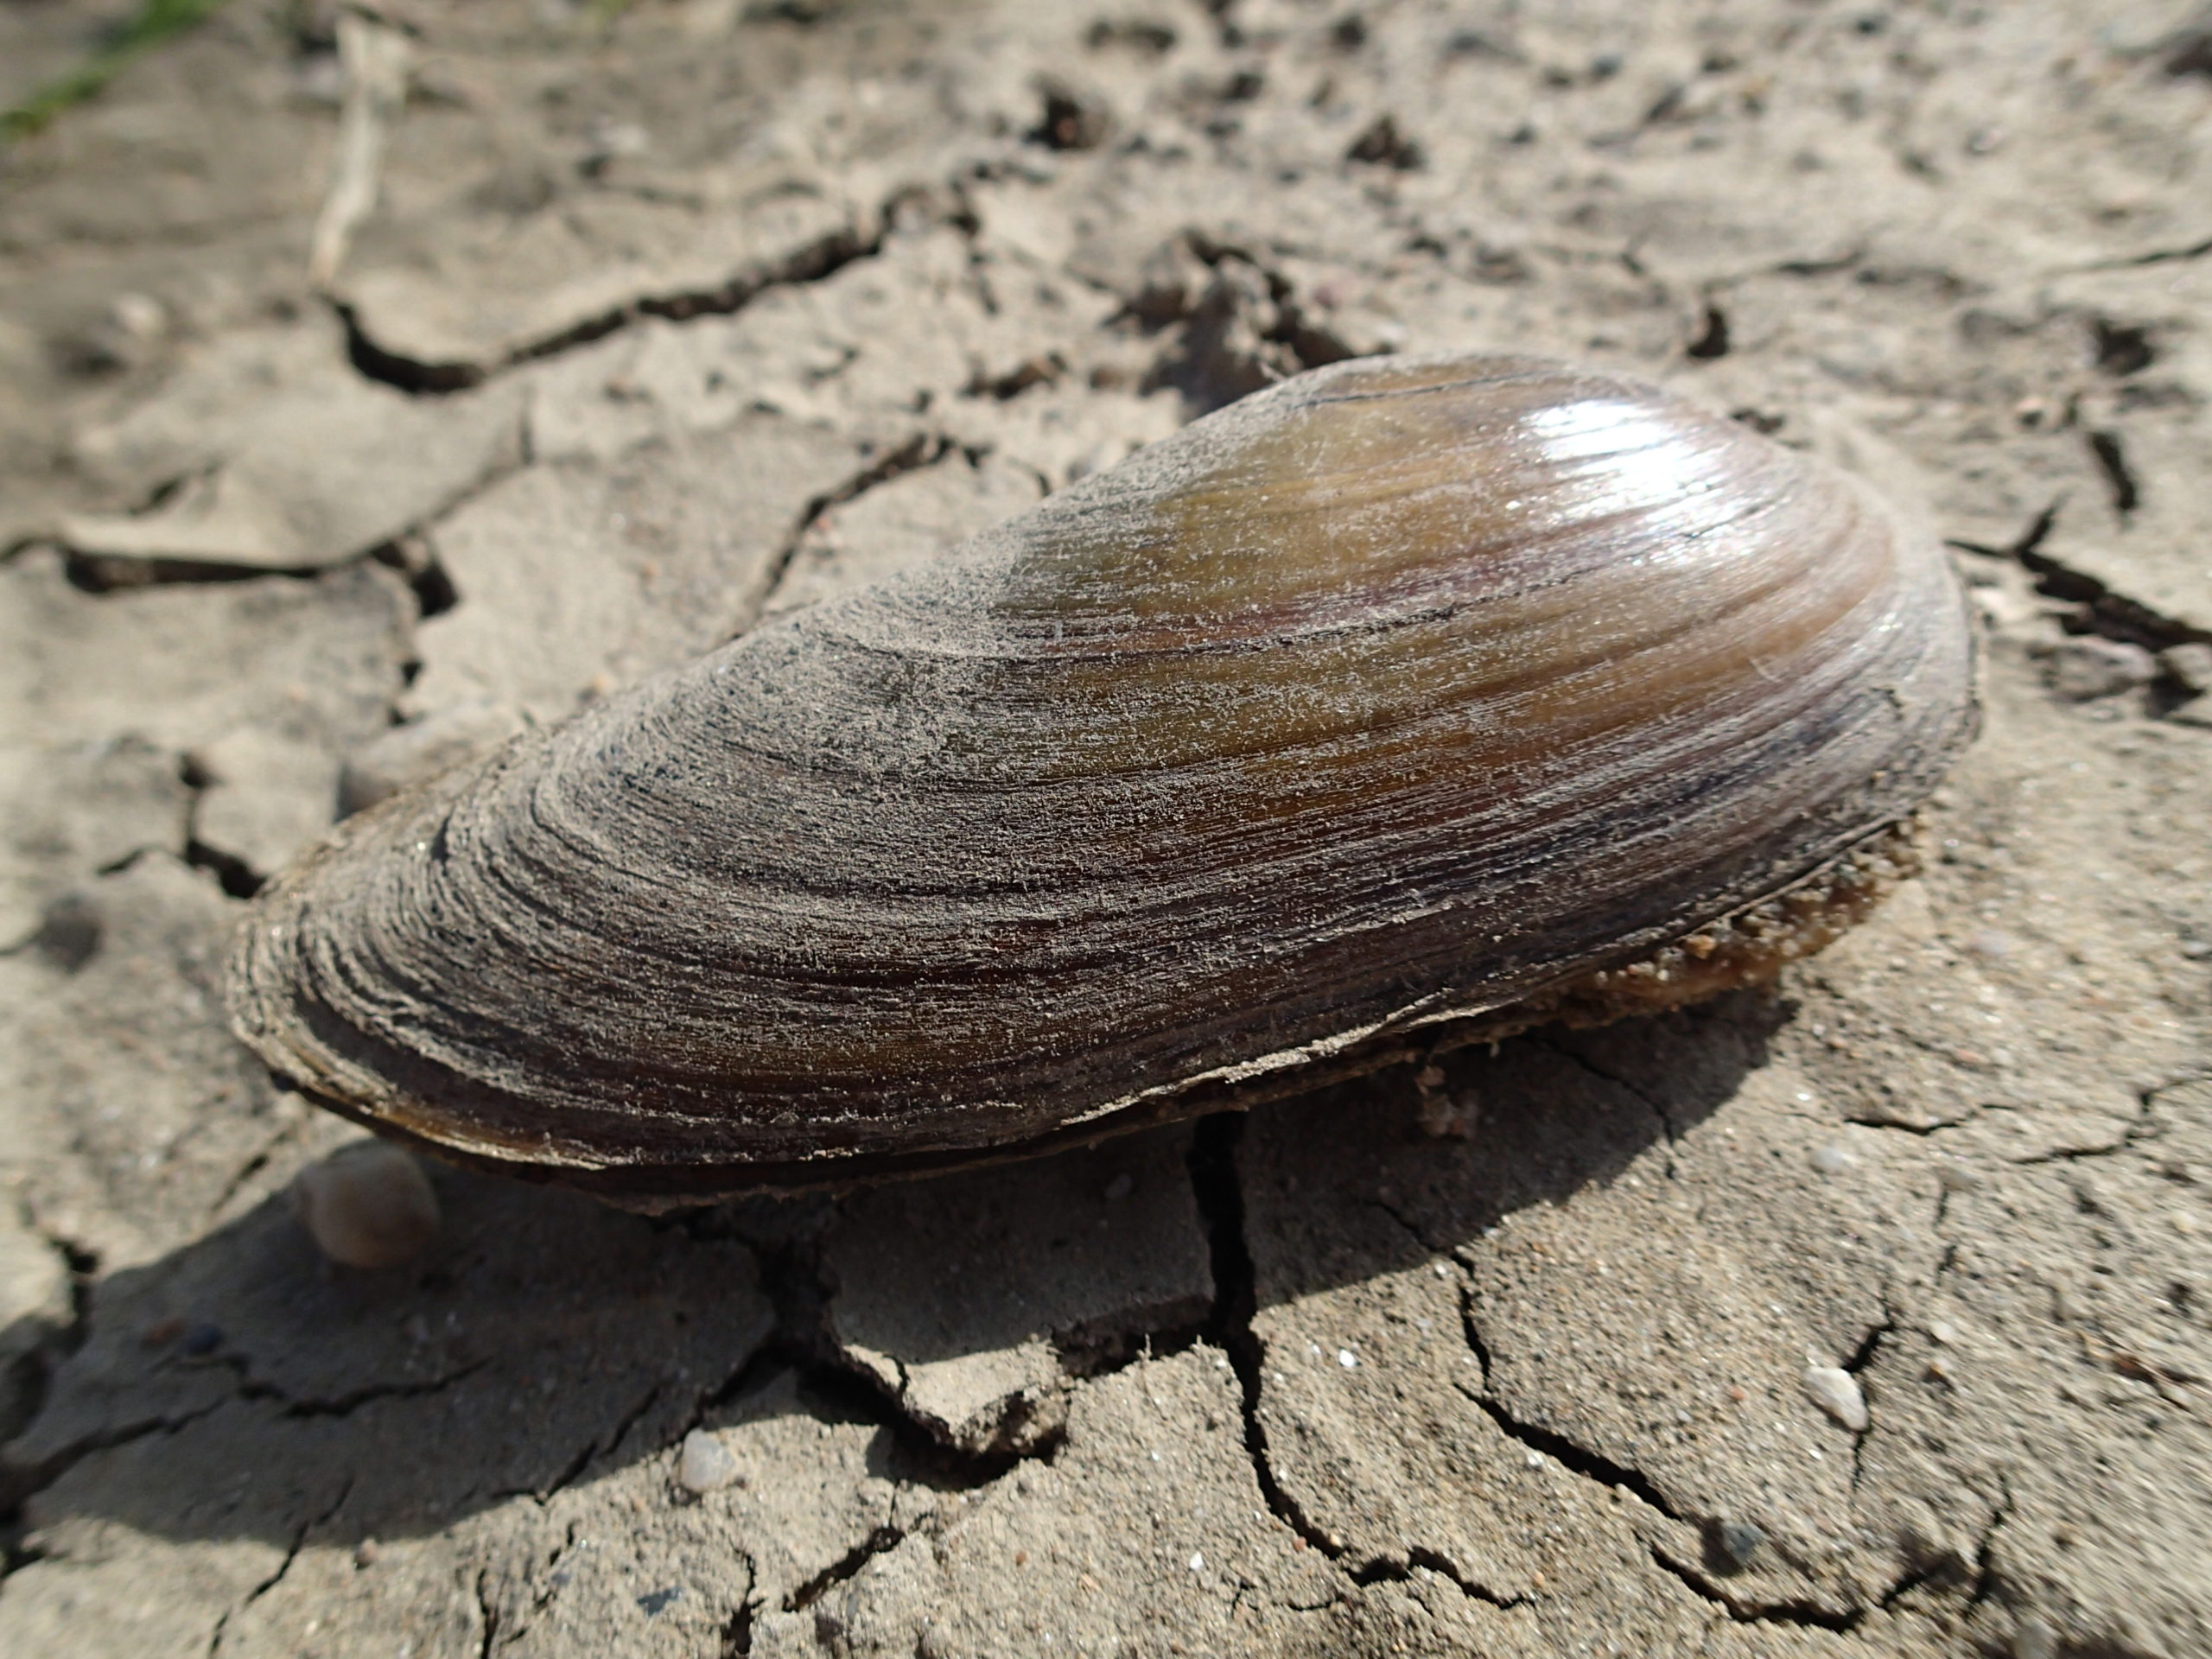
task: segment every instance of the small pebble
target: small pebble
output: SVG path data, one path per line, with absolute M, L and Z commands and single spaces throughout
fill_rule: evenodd
M 111 317 L 115 326 L 125 334 L 137 340 L 150 340 L 166 333 L 169 326 L 169 316 L 166 308 L 157 300 L 140 293 L 127 292 L 117 297 L 111 308 Z
M 1743 1522 L 1723 1522 L 1713 1530 L 1713 1540 L 1716 1565 L 1729 1572 L 1739 1572 L 1749 1567 L 1765 1540 L 1765 1534 L 1757 1526 Z
M 105 935 L 105 923 L 97 905 L 80 893 L 64 893 L 49 903 L 42 912 L 38 929 L 27 942 L 48 963 L 67 974 L 79 971 L 99 952 Z
M 357 1546 L 353 1553 L 353 1561 L 357 1569 L 365 1569 L 375 1563 L 380 1556 L 380 1548 L 376 1539 L 372 1537 L 363 1539 Z
M 2212 645 L 2197 641 L 2170 647 L 2159 653 L 2158 661 L 2167 676 L 2192 695 L 2199 695 L 2212 691 Z
M 694 1429 L 685 1435 L 680 1447 L 676 1472 L 677 1483 L 690 1492 L 702 1496 L 732 1484 L 739 1475 L 737 1459 L 717 1438 L 704 1430 Z
M 1985 1179 L 1978 1173 L 1963 1166 L 1947 1162 L 1937 1166 L 1938 1184 L 1947 1192 L 1959 1193 L 1978 1191 L 1986 1185 Z
M 435 1192 L 414 1158 L 403 1149 L 380 1140 L 354 1141 L 302 1170 L 290 1188 L 294 1211 L 327 1257 L 345 1266 L 372 1269 L 397 1266 L 419 1255 L 435 1238 L 442 1220 Z
M 1858 1163 L 1857 1156 L 1840 1142 L 1829 1142 L 1817 1148 L 1811 1155 L 1811 1161 L 1815 1168 L 1821 1173 L 1833 1175 L 1844 1173 Z
M 217 1351 L 223 1341 L 223 1334 L 219 1327 L 209 1323 L 198 1323 L 189 1326 L 183 1332 L 179 1344 L 180 1351 L 188 1357 L 205 1357 Z
M 2015 1629 L 2011 1643 L 2012 1659 L 2055 1659 L 2058 1650 L 2056 1636 L 2048 1622 L 2038 1616 L 2031 1614 L 2021 1620 Z
M 1855 1433 L 1868 1427 L 1870 1416 L 1857 1379 L 1849 1373 L 1834 1366 L 1812 1365 L 1804 1371 L 1801 1381 L 1807 1396 L 1840 1425 Z
M 2001 964 L 2012 958 L 2017 952 L 2017 944 L 2011 936 L 1998 929 L 1985 929 L 1977 931 L 1966 941 L 1965 948 L 1970 954 L 1988 963 Z
M 1108 1184 L 1103 1192 L 1103 1198 L 1108 1203 L 1117 1202 L 1129 1196 L 1134 1187 L 1134 1179 L 1128 1172 L 1124 1171 L 1117 1175 Z
M 1341 1367 L 1349 1370 L 1357 1368 L 1360 1362 L 1356 1353 L 1349 1349 L 1340 1349 L 1338 1355 L 1338 1359 Z
M 1929 1335 L 1937 1343 L 1946 1345 L 1955 1345 L 1961 1341 L 1961 1334 L 1957 1327 L 1947 1321 L 1939 1319 L 1930 1321 L 1927 1328 Z

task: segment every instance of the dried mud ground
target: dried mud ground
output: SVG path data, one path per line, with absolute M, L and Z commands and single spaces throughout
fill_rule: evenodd
M 23 1656 L 1331 1654 L 2151 1656 L 2212 1649 L 2212 16 L 2171 3 L 397 3 L 369 16 L 238 0 L 0 161 L 0 1651 Z M 418 1268 L 372 1275 L 324 1266 L 283 1201 L 293 1173 L 355 1133 L 271 1086 L 226 1034 L 216 970 L 241 898 L 357 796 L 683 658 L 772 611 L 874 578 L 1275 376 L 1351 353 L 1452 345 L 1535 346 L 1644 371 L 1918 498 L 1972 585 L 1985 635 L 1986 734 L 1929 811 L 1930 867 L 1860 932 L 1760 995 L 1592 1033 L 1548 1032 L 1328 1095 L 989 1174 L 652 1222 L 499 1181 L 440 1172 L 446 1235 Z M 102 8 L 0 6 L 9 97 L 81 54 Z M 381 200 L 312 286 L 314 225 L 381 142 Z M 1854 1432 L 1807 1395 L 1808 1365 L 1847 1372 L 1866 1407 Z

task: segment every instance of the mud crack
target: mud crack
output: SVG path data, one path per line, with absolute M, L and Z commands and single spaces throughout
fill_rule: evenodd
M 1520 1418 L 1496 1398 L 1489 1385 L 1494 1361 L 1474 1317 L 1472 1287 L 1462 1285 L 1463 1336 L 1478 1360 L 1483 1380 L 1480 1393 L 1460 1390 L 1507 1435 L 1531 1451 L 1598 1484 L 1627 1493 L 1668 1520 L 1694 1529 L 1710 1543 L 1720 1526 L 1719 1517 L 1687 1514 L 1672 1503 L 1639 1469 L 1620 1464 L 1553 1429 Z M 1737 1623 L 1793 1624 L 1844 1631 L 1855 1628 L 1866 1615 L 1863 1607 L 1837 1611 L 1802 1600 L 1752 1602 L 1731 1594 L 1713 1579 L 1653 1541 L 1646 1544 L 1653 1563 Z M 1872 1346 L 1862 1343 L 1862 1351 L 1871 1357 Z
M 154 1435 L 174 1435 L 232 1402 L 236 1395 L 227 1395 L 191 1411 L 141 1420 L 84 1437 L 33 1465 L 0 1465 L 0 1514 L 13 1514 L 22 1503 L 54 1484 L 86 1458 Z
M 2158 1096 L 2191 1080 L 2185 1078 L 2136 1090 L 2137 1113 L 2116 1140 L 2094 1146 L 2056 1147 L 2009 1160 L 2014 1167 L 2031 1167 L 2068 1163 L 2116 1155 L 2133 1149 L 2144 1141 L 2156 1139 L 2161 1129 L 2153 1113 Z
M 781 587 L 806 537 L 825 514 L 900 476 L 936 465 L 959 449 L 952 439 L 942 432 L 917 431 L 868 465 L 808 502 L 793 529 L 769 561 L 765 578 L 759 585 L 757 596 L 723 632 L 725 640 L 738 637 L 755 626 Z
M 1658 1125 L 1662 1144 L 1665 1172 L 1671 1179 L 1678 1176 L 1673 1154 L 1677 1142 L 1677 1128 L 1663 1105 L 1637 1086 L 1631 1080 L 1602 1067 L 1579 1052 L 1539 1035 L 1532 1039 L 1541 1046 L 1598 1080 L 1624 1093 L 1650 1111 Z
M 532 1494 L 541 1504 L 575 1483 L 596 1460 L 613 1452 L 661 1397 L 661 1384 L 657 1382 L 618 1420 L 609 1433 L 592 1438 L 578 1451 L 543 1491 Z
M 2083 272 L 2124 270 L 2196 259 L 2212 253 L 2212 237 L 2195 242 L 2168 248 L 2149 250 L 2138 254 L 2096 262 L 2069 269 Z
M 1282 1488 L 1269 1462 L 1266 1433 L 1260 1412 L 1263 1350 L 1251 1323 L 1256 1310 L 1255 1274 L 1245 1234 L 1245 1209 L 1235 1156 L 1246 1127 L 1242 1113 L 1228 1112 L 1201 1118 L 1192 1135 L 1187 1161 L 1195 1198 L 1209 1241 L 1215 1299 L 1204 1333 L 1224 1351 L 1238 1383 L 1245 1445 L 1257 1484 L 1271 1513 L 1332 1561 L 1340 1561 L 1344 1552 L 1325 1530 L 1313 1522 Z
M 322 1511 L 302 1522 L 289 1540 L 284 1554 L 274 1571 L 254 1586 L 243 1599 L 219 1617 L 209 1639 L 207 1650 L 211 1659 L 219 1653 L 232 1618 L 251 1607 L 285 1579 L 309 1537 L 337 1516 L 353 1491 L 354 1480 L 351 1476 L 343 1484 L 337 1496 Z
M 1482 1392 L 1469 1396 L 1506 1434 L 1530 1449 L 1595 1483 L 1627 1492 L 1671 1521 L 1695 1524 L 1695 1519 L 1681 1514 L 1640 1471 L 1614 1462 L 1555 1431 L 1517 1417 L 1493 1395 L 1490 1384 L 1495 1362 L 1475 1319 L 1473 1287 L 1462 1282 L 1461 1311 L 1464 1338 L 1477 1360 L 1482 1376 Z
M 1216 1299 L 1201 1335 L 1224 1351 L 1239 1386 L 1245 1446 L 1257 1485 L 1271 1514 L 1358 1585 L 1408 1581 L 1422 1570 L 1446 1579 L 1467 1597 L 1503 1610 L 1525 1605 L 1528 1598 L 1502 1595 L 1469 1577 L 1441 1552 L 1414 1546 L 1401 1559 L 1380 1555 L 1355 1562 L 1351 1548 L 1306 1515 L 1274 1473 L 1260 1410 L 1265 1348 L 1251 1325 L 1256 1308 L 1255 1272 L 1246 1238 L 1243 1198 L 1235 1158 L 1246 1126 L 1243 1114 L 1230 1111 L 1201 1119 L 1193 1135 L 1188 1160 L 1195 1198 L 1209 1237 Z
M 792 1374 L 801 1389 L 822 1405 L 887 1432 L 910 1478 L 938 1492 L 968 1491 L 987 1486 L 1021 1463 L 1052 1460 L 1065 1438 L 1057 1429 L 1019 1444 L 976 1449 L 944 1440 L 909 1408 L 898 1387 L 849 1358 L 833 1335 L 828 1313 L 831 1291 L 821 1262 L 817 1236 L 803 1232 L 772 1243 L 747 1240 L 760 1262 L 760 1284 L 774 1311 L 775 1322 L 770 1336 L 722 1382 L 702 1393 L 676 1439 L 702 1425 L 709 1413 L 748 1398 L 785 1373 Z
M 341 300 L 331 302 L 345 332 L 348 360 L 362 376 L 414 395 L 441 396 L 476 387 L 505 371 L 586 346 L 647 317 L 679 322 L 735 313 L 770 289 L 817 283 L 856 261 L 878 255 L 900 210 L 930 194 L 922 187 L 908 187 L 893 194 L 873 215 L 862 215 L 774 259 L 739 270 L 715 285 L 639 295 L 488 360 L 425 360 L 388 346 L 376 340 L 356 306 Z
M 1382 1582 L 1411 1582 L 1416 1572 L 1424 1570 L 1452 1583 L 1465 1597 L 1503 1611 L 1531 1605 L 1532 1598 L 1522 1595 L 1503 1596 L 1465 1577 L 1445 1555 L 1434 1550 L 1417 1547 L 1408 1551 L 1405 1561 L 1376 1560 L 1351 1572 L 1353 1582 L 1363 1586 Z
M 2011 544 L 1993 545 L 1951 537 L 1947 544 L 1967 552 L 2014 560 L 2036 576 L 2038 593 L 2077 607 L 2075 615 L 2068 620 L 2069 632 L 2096 634 L 2157 652 L 2183 643 L 2212 643 L 2212 631 L 2184 622 L 2116 591 L 2101 579 L 2074 568 L 2042 550 L 2065 501 L 2062 496 L 2044 508 Z
M 879 1526 L 843 1556 L 791 1592 L 785 1599 L 785 1611 L 798 1611 L 813 1605 L 830 1591 L 856 1575 L 868 1560 L 897 1547 L 907 1535 L 900 1529 L 887 1524 Z
M 449 1373 L 420 1382 L 369 1385 L 336 1396 L 292 1398 L 268 1383 L 243 1380 L 237 1396 L 242 1400 L 277 1402 L 281 1408 L 277 1414 L 288 1420 L 348 1416 L 366 1406 L 389 1400 L 411 1400 L 435 1395 L 463 1382 L 489 1363 L 489 1360 L 480 1360 Z

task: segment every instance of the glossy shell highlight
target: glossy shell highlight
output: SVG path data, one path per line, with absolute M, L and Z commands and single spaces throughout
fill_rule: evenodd
M 1534 359 L 1468 355 L 1354 361 L 1298 377 L 1219 412 L 892 582 L 798 613 L 348 822 L 257 899 L 232 964 L 236 1028 L 275 1071 L 336 1109 L 444 1154 L 647 1206 L 918 1172 L 1046 1148 L 1310 1085 L 1427 1047 L 1511 1030 L 1563 1009 L 1592 1017 L 1666 1002 L 1767 969 L 1872 901 L 1891 836 L 1973 733 L 1970 631 L 1946 556 L 1853 479 L 1649 385 Z

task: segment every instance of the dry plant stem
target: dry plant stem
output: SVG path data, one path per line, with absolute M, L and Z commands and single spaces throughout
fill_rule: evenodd
M 388 132 L 404 111 L 410 50 L 405 34 L 369 16 L 349 10 L 340 14 L 336 31 L 345 84 L 338 139 L 328 185 L 311 243 L 308 276 L 311 287 L 326 291 L 335 282 L 354 231 L 373 209 L 377 200 L 383 156 Z

